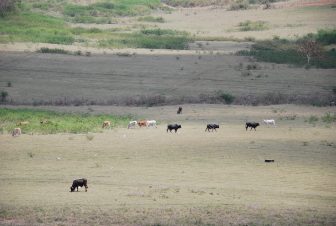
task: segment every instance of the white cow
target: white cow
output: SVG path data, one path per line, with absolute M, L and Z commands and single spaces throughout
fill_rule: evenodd
M 273 119 L 265 119 L 264 118 L 263 123 L 267 125 L 271 125 L 275 126 L 275 120 Z
M 12 132 L 12 136 L 18 136 L 22 134 L 20 133 L 22 133 L 20 128 L 14 128 L 14 130 Z
M 156 122 L 157 123 L 155 120 L 147 120 L 147 127 L 153 127 L 157 128 Z
M 128 125 L 128 129 L 133 128 L 135 128 L 136 124 L 137 126 L 137 121 L 130 121 Z

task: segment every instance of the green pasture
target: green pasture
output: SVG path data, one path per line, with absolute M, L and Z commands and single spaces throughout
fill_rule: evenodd
M 122 126 L 126 126 L 130 117 L 109 115 L 105 114 L 97 115 L 82 114 L 60 113 L 49 111 L 40 110 L 22 109 L 10 109 L 0 108 L 0 128 L 2 133 L 11 132 L 13 128 L 20 127 L 24 134 L 29 134 L 33 133 L 42 134 L 69 133 L 77 133 L 98 132 L 102 132 L 102 122 L 106 120 L 111 121 L 111 128 Z M 19 125 L 18 122 L 28 121 L 30 123 L 26 125 Z M 49 122 L 43 124 L 39 123 L 43 120 L 47 120 Z

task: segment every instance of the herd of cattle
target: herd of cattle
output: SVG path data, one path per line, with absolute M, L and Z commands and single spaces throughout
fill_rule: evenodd
M 128 124 L 127 128 L 129 129 L 139 127 L 153 127 L 157 128 L 157 124 L 156 120 L 141 120 L 137 121 L 130 121 Z M 249 127 L 251 131 L 252 129 L 256 130 L 257 127 L 261 124 L 257 122 L 246 122 L 245 125 L 246 131 Z M 179 124 L 168 124 L 167 127 L 167 132 L 170 131 L 171 133 L 173 129 L 176 133 L 178 129 L 182 128 L 183 127 Z M 206 127 L 205 131 L 211 132 L 215 131 L 219 128 L 219 124 L 207 124 Z M 17 127 L 12 132 L 12 136 L 18 136 L 22 134 L 21 128 Z M 273 119 L 266 119 L 262 122 L 266 125 L 271 125 L 275 126 L 275 120 Z M 104 121 L 102 125 L 102 129 L 111 128 L 111 121 Z M 30 123 L 27 121 L 23 121 L 16 124 L 19 126 L 22 125 L 27 125 Z M 46 120 L 41 120 L 40 124 L 45 124 L 49 122 Z M 181 114 L 182 110 L 180 107 L 176 113 Z

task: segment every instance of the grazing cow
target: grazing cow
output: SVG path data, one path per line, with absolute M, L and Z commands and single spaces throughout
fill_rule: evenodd
M 182 107 L 179 107 L 177 111 L 177 114 L 182 114 Z
M 128 125 L 128 129 L 133 128 L 135 128 L 136 124 L 137 126 L 137 121 L 130 121 Z
M 246 127 L 245 125 L 246 129 L 246 130 L 250 127 L 251 127 L 250 131 L 251 129 L 252 131 L 252 127 L 256 132 L 256 127 L 257 127 L 261 124 L 254 122 L 246 122 Z
M 157 128 L 156 121 L 154 120 L 148 120 L 147 123 L 147 127 L 153 127 Z
M 45 119 L 41 120 L 40 122 L 41 126 L 43 124 L 48 124 L 49 122 L 49 120 Z
M 104 121 L 102 125 L 102 127 L 103 129 L 108 127 L 109 129 L 111 126 L 111 122 L 109 121 Z
M 274 125 L 275 127 L 275 120 L 273 119 L 267 119 L 263 120 L 263 123 L 267 125 Z
M 82 179 L 78 179 L 74 180 L 72 186 L 70 187 L 70 191 L 73 192 L 74 192 L 77 187 L 77 191 L 78 191 L 78 187 L 83 187 L 84 185 L 85 189 L 85 191 L 86 193 L 88 188 L 87 183 L 87 179 L 83 178 Z
M 207 124 L 207 126 L 205 130 L 206 131 L 210 132 L 210 128 L 211 129 L 212 133 L 214 129 L 217 133 L 216 128 L 219 128 L 219 125 L 217 124 Z
M 22 133 L 20 128 L 14 128 L 14 130 L 12 132 L 12 136 L 18 136 L 22 134 L 20 133 Z
M 18 122 L 17 125 L 18 126 L 28 125 L 29 123 L 29 121 L 20 121 L 22 122 Z
M 181 125 L 177 124 L 169 124 L 167 127 L 167 133 L 169 129 L 170 133 L 172 130 L 175 130 L 175 134 L 179 128 L 182 128 Z
M 141 127 L 147 127 L 147 121 L 145 120 L 141 120 L 139 121 L 138 122 L 138 126 Z

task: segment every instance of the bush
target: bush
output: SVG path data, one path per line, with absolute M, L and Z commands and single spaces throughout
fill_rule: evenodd
M 13 12 L 17 9 L 20 4 L 21 6 L 21 0 L 0 0 L 0 17 L 3 17 Z
M 238 26 L 240 31 L 260 31 L 269 29 L 267 22 L 263 21 L 254 21 L 246 20 L 248 21 L 240 22 Z
M 37 52 L 42 53 L 48 53 L 63 54 L 70 54 L 70 52 L 63 49 L 55 48 L 42 47 L 42 49 L 41 47 L 38 51 L 37 49 Z
M 336 113 L 328 113 L 330 112 L 327 113 L 323 116 L 321 118 L 322 121 L 326 123 L 329 123 L 336 122 Z
M 332 29 L 334 30 L 319 30 L 316 36 L 316 40 L 321 43 L 324 44 L 328 45 L 332 44 L 336 44 L 336 29 Z
M 139 21 L 150 22 L 163 23 L 165 22 L 163 18 L 164 17 L 155 17 L 151 16 L 147 16 L 145 17 L 141 17 L 137 20 Z
M 1 102 L 6 102 L 7 101 L 8 93 L 7 91 L 1 91 L 0 95 L 1 93 Z
M 229 10 L 244 10 L 249 8 L 249 4 L 247 0 L 237 0 L 235 1 L 229 6 Z
M 299 51 L 299 41 L 291 41 L 283 39 L 276 38 L 272 40 L 258 41 L 252 46 L 250 51 L 239 51 L 236 55 L 241 55 L 252 56 L 261 61 L 283 64 L 305 65 L 307 61 L 305 56 L 302 55 Z M 310 62 L 311 65 L 320 68 L 336 68 L 336 51 L 322 51 L 320 56 L 312 58 Z
M 232 104 L 235 98 L 234 96 L 228 93 L 219 93 L 219 97 L 223 100 L 224 100 L 226 104 Z

